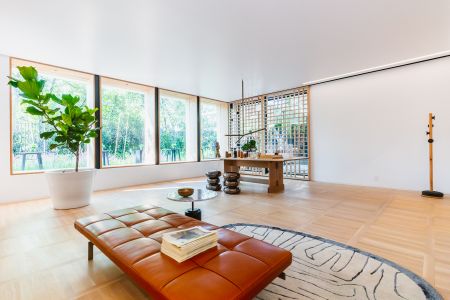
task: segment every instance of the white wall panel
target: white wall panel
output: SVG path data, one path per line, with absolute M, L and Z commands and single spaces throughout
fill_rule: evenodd
M 435 190 L 450 193 L 450 58 L 436 60 L 317 85 L 311 87 L 311 108 L 312 174 L 313 180 L 327 182 L 417 190 L 428 189 L 428 146 L 426 133 L 429 111 L 436 114 L 434 133 L 435 143 Z

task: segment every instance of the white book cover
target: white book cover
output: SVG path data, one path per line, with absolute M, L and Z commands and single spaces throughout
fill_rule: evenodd
M 199 226 L 194 227 L 177 231 L 175 231 L 163 234 L 163 240 L 178 247 L 181 247 L 188 244 L 199 240 L 205 238 L 215 235 L 215 231 L 210 231 L 203 228 Z
M 199 248 L 203 246 L 212 242 L 218 243 L 218 238 L 217 234 L 213 234 L 213 235 L 196 240 L 192 242 L 179 247 L 163 239 L 161 245 L 173 249 L 174 251 L 178 251 L 180 253 L 185 253 Z
M 217 246 L 217 243 L 213 242 L 208 244 L 207 244 L 200 248 L 192 252 L 181 255 L 178 253 L 173 252 L 172 249 L 167 249 L 165 246 L 161 247 L 161 252 L 166 255 L 170 257 L 179 263 L 180 263 L 189 259 L 199 254 Z

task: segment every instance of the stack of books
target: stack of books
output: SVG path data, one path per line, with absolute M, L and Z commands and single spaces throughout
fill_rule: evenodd
M 198 226 L 199 227 L 194 227 L 177 231 L 170 232 L 163 235 L 161 247 L 161 252 L 180 263 L 193 257 L 209 249 L 217 246 L 218 236 L 216 231 L 210 231 Z

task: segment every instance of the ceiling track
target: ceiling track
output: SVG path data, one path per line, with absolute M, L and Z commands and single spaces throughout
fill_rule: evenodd
M 392 64 L 356 72 L 333 77 L 323 79 L 314 81 L 307 82 L 297 87 L 285 89 L 253 96 L 248 98 L 264 97 L 264 96 L 272 94 L 276 94 L 290 91 L 296 89 L 305 88 L 303 87 L 318 85 L 346 79 L 370 74 L 393 69 L 399 68 L 422 63 L 441 59 L 450 57 L 450 51 L 445 51 L 447 52 L 443 52 L 427 56 L 414 59 L 404 62 L 394 63 Z M 235 100 L 229 102 L 232 103 L 240 100 Z
M 355 77 L 374 73 L 389 70 L 408 66 L 422 63 L 441 59 L 450 57 L 450 53 L 447 52 L 442 54 L 417 59 L 412 61 L 389 65 L 369 70 L 357 72 L 353 74 L 344 75 L 332 78 L 326 79 L 310 82 L 303 84 L 303 86 L 312 86 L 341 80 Z

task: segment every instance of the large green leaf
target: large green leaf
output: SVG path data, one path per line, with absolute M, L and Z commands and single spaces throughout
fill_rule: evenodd
M 33 67 L 29 66 L 18 66 L 17 68 L 19 71 L 21 75 L 26 81 L 37 80 L 38 74 L 37 70 Z
M 24 81 L 20 81 L 19 83 L 18 81 L 18 87 L 22 93 L 21 94 L 22 97 L 32 99 L 38 99 L 40 91 L 38 86 L 37 86 L 36 82 L 33 81 L 29 82 Z
M 56 109 L 49 109 L 47 113 L 50 115 L 53 115 L 60 111 L 60 109 L 58 108 L 54 108 Z
M 62 114 L 61 117 L 64 122 L 68 125 L 69 125 L 69 126 L 73 124 L 72 121 L 72 119 L 69 114 Z
M 18 86 L 18 81 L 14 79 L 10 78 L 10 82 L 9 80 L 8 85 L 13 86 L 11 87 L 17 88 Z
M 61 135 L 55 137 L 55 139 L 56 142 L 63 143 L 67 141 L 65 140 L 67 140 L 65 136 L 59 136 Z
M 35 107 L 31 106 L 30 106 L 26 108 L 26 112 L 32 115 L 39 116 L 41 116 L 45 114 L 40 110 Z
M 44 132 L 40 134 L 40 137 L 44 139 L 49 139 L 55 135 L 57 133 L 54 131 L 50 131 L 48 132 Z
M 44 95 L 45 99 L 51 100 L 60 105 L 62 105 L 62 103 L 61 99 L 59 99 L 56 95 L 49 93 L 48 93 Z
M 52 150 L 56 149 L 59 145 L 57 144 L 50 144 L 49 147 L 50 150 Z
M 69 107 L 73 107 L 80 99 L 79 97 L 70 95 L 71 94 L 63 94 L 61 98 L 64 105 L 68 106 Z
M 24 99 L 20 102 L 23 104 L 28 104 L 32 106 L 38 107 L 40 106 L 38 101 L 34 100 Z

